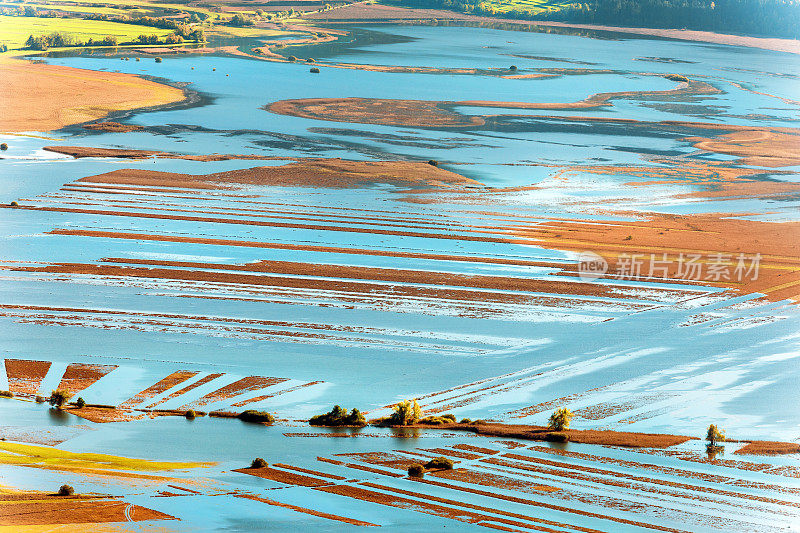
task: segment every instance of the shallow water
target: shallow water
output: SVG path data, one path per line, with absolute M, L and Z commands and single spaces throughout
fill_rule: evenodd
M 510 450 L 496 439 L 433 431 L 396 437 L 388 429 L 366 428 L 353 437 L 329 437 L 300 421 L 338 404 L 382 415 L 396 400 L 421 396 L 424 409 L 519 423 L 544 424 L 551 409 L 524 409 L 560 398 L 576 411 L 575 427 L 700 435 L 712 420 L 740 438 L 797 439 L 798 315 L 795 305 L 736 295 L 709 285 L 609 280 L 602 295 L 541 292 L 521 284 L 527 280 L 575 282 L 560 266 L 575 265 L 575 254 L 517 242 L 465 240 L 467 236 L 496 236 L 563 218 L 626 221 L 639 212 L 693 213 L 726 212 L 797 221 L 797 197 L 709 201 L 674 198 L 698 187 L 690 180 L 636 188 L 621 186 L 642 177 L 624 171 L 602 175 L 577 169 L 559 183 L 553 170 L 582 165 L 649 165 L 652 153 L 672 157 L 697 152 L 685 138 L 693 132 L 558 120 L 562 115 L 796 127 L 798 106 L 778 100 L 795 96 L 800 65 L 790 54 L 669 40 L 605 39 L 476 28 L 385 26 L 364 29 L 345 55 L 325 57 L 352 63 L 459 68 L 607 68 L 614 72 L 517 81 L 486 75 L 403 74 L 327 68 L 311 77 L 307 64 L 283 64 L 231 57 L 168 57 L 161 63 L 94 56 L 47 58 L 54 64 L 146 74 L 184 83 L 209 98 L 204 105 L 133 114 L 123 120 L 146 129 L 124 134 L 90 132 L 76 127 L 49 133 L 58 140 L 2 136 L 11 146 L 0 166 L 0 198 L 39 209 L 0 209 L 0 250 L 6 266 L 70 263 L 155 267 L 155 261 L 184 262 L 159 268 L 217 273 L 266 261 L 516 278 L 521 285 L 492 289 L 492 299 L 463 293 L 455 299 L 433 281 L 401 282 L 369 277 L 370 290 L 361 292 L 336 276 L 299 270 L 272 284 L 275 272 L 253 270 L 251 282 L 210 282 L 202 280 L 2 270 L 0 278 L 2 358 L 53 361 L 38 387 L 40 394 L 56 387 L 69 363 L 107 364 L 118 367 L 80 392 L 89 403 L 120 404 L 179 369 L 197 373 L 139 403 L 178 410 L 248 375 L 287 379 L 202 404 L 202 410 L 255 408 L 276 412 L 280 423 L 269 428 L 225 419 L 168 417 L 99 425 L 31 403 L 2 400 L 3 425 L 68 437 L 58 448 L 166 460 L 220 462 L 208 470 L 177 473 L 183 479 L 203 478 L 201 495 L 156 498 L 136 483 L 4 465 L 0 471 L 16 487 L 58 486 L 65 478 L 79 489 L 128 495 L 128 500 L 181 518 L 159 524 L 170 530 L 353 529 L 350 525 L 230 495 L 235 489 L 298 506 L 379 524 L 392 530 L 482 529 L 479 525 L 230 472 L 256 457 L 544 520 L 607 531 L 638 531 L 660 526 L 699 531 L 769 531 L 798 524 L 797 478 L 768 471 L 773 466 L 799 467 L 796 458 L 736 457 L 730 444 L 726 458 L 767 468 L 697 462 L 703 443 L 693 440 L 679 447 L 695 454 L 680 457 L 568 443 L 567 451 L 732 477 L 700 484 L 766 497 L 777 490 L 748 484 L 776 485 L 789 505 L 718 494 L 710 501 L 685 496 L 691 488 L 613 485 L 614 471 L 642 475 L 643 467 L 618 465 L 590 480 L 563 478 L 581 459 L 563 456 L 555 472 L 536 473 L 536 480 L 561 490 L 531 494 L 506 485 L 493 493 L 598 513 L 600 518 L 460 491 L 485 485 L 458 481 L 441 488 L 316 460 L 333 454 L 449 447 L 462 443 L 542 458 L 541 444 Z M 386 184 L 353 189 L 249 186 L 240 189 L 155 191 L 73 185 L 80 178 L 126 168 L 200 174 L 278 164 L 274 161 L 223 161 L 68 159 L 40 148 L 56 143 L 202 154 L 213 153 L 442 161 L 442 166 L 493 187 L 547 185 L 541 189 L 499 192 L 474 206 L 453 196 L 436 203 L 405 201 L 412 194 Z M 260 108 L 280 99 L 352 96 L 426 100 L 577 101 L 599 92 L 667 90 L 676 86 L 664 73 L 679 73 L 721 88 L 722 94 L 672 101 L 621 99 L 599 110 L 529 111 L 460 107 L 463 114 L 512 114 L 487 128 L 412 128 L 313 120 L 274 114 Z M 697 483 L 697 479 L 670 471 L 652 475 L 667 483 Z M 783 173 L 764 168 L 764 178 L 797 182 L 796 168 Z M 140 217 L 140 213 L 226 218 L 222 221 Z M 498 475 L 489 464 L 477 460 L 462 465 Z M 529 481 L 531 472 L 512 468 L 511 479 Z M 140 236 L 188 237 L 192 242 L 144 239 Z M 388 228 L 420 233 L 394 236 L 373 231 Z M 538 266 L 501 263 L 510 259 L 546 263 Z M 0 372 L 0 390 L 16 378 Z M 69 212 L 82 206 L 106 213 Z M 625 215 L 598 211 L 605 204 Z M 444 283 L 446 289 L 478 290 Z

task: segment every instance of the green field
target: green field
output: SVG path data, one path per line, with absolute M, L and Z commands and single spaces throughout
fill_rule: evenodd
M 90 38 L 97 40 L 107 36 L 114 36 L 121 42 L 134 40 L 141 34 L 156 34 L 161 38 L 173 32 L 170 30 L 112 22 L 75 19 L 0 16 L 0 43 L 7 45 L 10 50 L 23 48 L 29 35 L 44 35 L 56 32 L 67 34 L 84 41 Z

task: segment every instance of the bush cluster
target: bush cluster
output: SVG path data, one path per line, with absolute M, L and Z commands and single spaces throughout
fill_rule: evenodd
M 454 464 L 453 461 L 445 457 L 437 457 L 432 459 L 424 465 L 426 469 L 436 469 L 451 470 Z
M 274 417 L 269 413 L 264 411 L 250 410 L 246 410 L 238 415 L 239 419 L 246 422 L 259 423 L 263 423 L 270 424 L 274 422 Z
M 310 425 L 335 427 L 340 426 L 357 426 L 361 427 L 366 425 L 366 420 L 364 416 L 358 409 L 354 408 L 350 412 L 336 404 L 330 412 L 312 417 L 309 421 Z
M 51 394 L 48 400 L 49 404 L 56 407 L 61 408 L 64 404 L 68 402 L 73 395 L 72 393 L 65 389 L 56 389 L 51 391 Z
M 449 413 L 439 416 L 434 415 L 419 419 L 418 423 L 421 424 L 436 425 L 451 424 L 456 423 L 456 419 L 455 415 Z
M 574 415 L 568 408 L 562 407 L 553 412 L 550 417 L 548 423 L 549 428 L 555 431 L 561 431 L 569 428 L 570 422 Z
M 251 468 L 264 468 L 268 466 L 268 463 L 262 458 L 255 458 L 251 463 L 250 469 Z
M 67 484 L 63 484 L 59 489 L 58 491 L 58 495 L 63 496 L 70 496 L 74 494 L 74 488 L 71 486 Z
M 420 464 L 416 463 L 408 466 L 408 475 L 411 477 L 422 478 L 425 471 L 425 467 Z
M 0 390 L 0 397 L 5 398 L 13 398 L 14 396 L 15 395 L 11 392 L 7 390 Z

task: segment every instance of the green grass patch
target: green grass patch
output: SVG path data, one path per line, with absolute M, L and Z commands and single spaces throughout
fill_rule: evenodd
M 30 35 L 46 35 L 56 32 L 69 35 L 80 41 L 85 41 L 91 38 L 95 40 L 101 40 L 106 36 L 116 37 L 120 43 L 134 41 L 141 34 L 157 34 L 161 39 L 174 32 L 171 30 L 112 22 L 75 19 L 0 16 L 0 43 L 8 45 L 9 50 L 21 49 L 25 46 L 25 42 Z

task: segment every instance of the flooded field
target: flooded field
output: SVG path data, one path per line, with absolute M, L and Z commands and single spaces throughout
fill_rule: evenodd
M 74 126 L 51 132 L 0 136 L 9 146 L 0 159 L 0 339 L 0 387 L 17 397 L 0 400 L 0 490 L 52 491 L 67 482 L 80 494 L 114 495 L 100 521 L 137 531 L 347 530 L 378 526 L 394 531 L 481 530 L 571 532 L 620 531 L 792 531 L 800 528 L 800 461 L 797 454 L 766 456 L 735 453 L 750 440 L 797 442 L 800 339 L 800 116 L 798 56 L 782 52 L 605 33 L 573 35 L 459 26 L 349 26 L 351 41 L 292 48 L 296 63 L 251 55 L 256 40 L 227 55 L 190 55 L 122 61 L 120 53 L 43 57 L 47 64 L 144 75 L 181 86 L 191 98 L 185 104 L 109 117 L 132 128 L 114 131 Z M 337 405 L 360 408 L 370 418 L 388 415 L 396 402 L 416 397 L 425 414 L 543 426 L 557 407 L 571 408 L 574 429 L 683 435 L 694 438 L 665 448 L 533 441 L 451 429 L 310 427 L 306 420 Z M 0 528 L 63 523 L 56 505 L 40 522 L 13 521 L 34 507 L 0 497 Z M 89 407 L 59 411 L 33 401 L 59 387 L 83 398 Z M 733 439 L 718 456 L 706 454 L 705 429 L 714 422 Z M 407 466 L 443 455 L 456 467 L 409 479 Z M 222 416 L 251 409 L 273 412 L 274 425 L 251 424 Z M 588 251 L 607 264 L 605 275 L 587 276 L 580 260 Z M 75 505 L 91 515 L 98 501 L 77 499 Z M 183 419 L 186 410 L 222 415 Z M 256 456 L 270 463 L 267 468 L 247 468 Z

